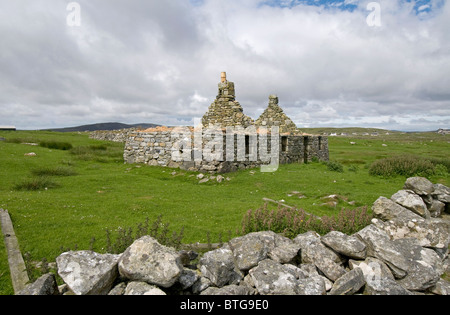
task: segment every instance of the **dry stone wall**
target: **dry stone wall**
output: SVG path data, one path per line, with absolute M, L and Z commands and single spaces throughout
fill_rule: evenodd
M 89 138 L 99 140 L 105 141 L 120 142 L 126 142 L 126 141 L 130 134 L 131 134 L 137 131 L 137 129 L 135 128 L 128 128 L 130 129 L 112 130 L 108 130 L 96 131 L 90 132 Z
M 129 164 L 140 163 L 155 166 L 165 166 L 187 170 L 214 173 L 224 173 L 236 171 L 242 169 L 247 169 L 275 163 L 281 164 L 309 162 L 314 159 L 326 161 L 329 159 L 328 150 L 328 141 L 326 137 L 314 136 L 282 135 L 273 140 L 270 134 L 263 137 L 258 132 L 250 135 L 244 134 L 240 137 L 237 133 L 229 137 L 220 130 L 218 134 L 214 135 L 203 131 L 199 136 L 202 148 L 195 144 L 193 129 L 185 127 L 180 140 L 180 133 L 172 129 L 161 131 L 134 132 L 129 134 L 124 147 L 124 161 Z M 272 151 L 272 143 L 278 144 L 278 152 L 275 157 L 275 151 Z M 269 159 L 262 152 L 272 155 Z
M 443 273 L 450 273 L 448 251 L 450 239 L 450 225 L 444 214 L 449 211 L 450 199 L 450 189 L 442 185 L 434 185 L 425 178 L 410 178 L 403 189 L 408 190 L 417 202 L 421 199 L 429 210 L 435 201 L 442 203 L 439 213 L 418 215 L 414 204 L 402 199 L 381 197 L 372 205 L 375 218 L 372 223 L 353 235 L 346 235 L 335 230 L 323 236 L 311 231 L 290 239 L 270 231 L 255 232 L 232 239 L 220 248 L 206 252 L 193 264 L 198 254 L 191 251 L 179 251 L 162 245 L 148 235 L 136 240 L 122 255 L 100 254 L 89 251 L 65 252 L 57 258 L 58 273 L 66 283 L 58 288 L 52 274 L 46 275 L 27 287 L 21 294 L 72 294 L 83 295 L 98 294 L 121 295 L 318 295 L 349 295 L 356 294 L 379 295 L 420 295 L 427 294 L 450 295 L 450 282 L 442 278 Z

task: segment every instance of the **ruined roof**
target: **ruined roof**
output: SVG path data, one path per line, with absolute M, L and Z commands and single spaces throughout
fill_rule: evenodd
M 173 127 L 159 126 L 151 128 L 150 128 L 143 130 L 139 130 L 139 132 L 147 132 L 145 133 L 154 132 L 171 131 L 173 130 Z

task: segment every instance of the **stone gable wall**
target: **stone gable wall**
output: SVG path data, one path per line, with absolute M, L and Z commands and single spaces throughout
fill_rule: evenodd
M 275 126 L 279 126 L 280 130 L 280 133 L 299 133 L 297 126 L 293 122 L 284 112 L 278 104 L 278 97 L 275 95 L 269 95 L 269 104 L 265 111 L 261 115 L 255 122 L 255 126 L 264 126 L 268 127 Z
M 222 127 L 233 126 L 240 126 L 247 127 L 254 124 L 252 119 L 244 114 L 240 103 L 235 100 L 235 92 L 234 83 L 226 81 L 218 84 L 219 92 L 216 98 L 202 118 L 202 122 L 203 126 L 214 125 L 218 125 Z

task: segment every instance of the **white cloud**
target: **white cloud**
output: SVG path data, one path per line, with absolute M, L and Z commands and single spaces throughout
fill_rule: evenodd
M 178 125 L 202 115 L 216 96 L 220 72 L 227 71 L 229 80 L 235 81 L 237 98 L 248 115 L 256 118 L 268 104 L 268 94 L 278 94 L 281 105 L 298 125 L 365 125 L 401 129 L 438 129 L 450 116 L 450 32 L 450 4 L 446 1 L 438 11 L 440 1 L 430 1 L 431 11 L 424 7 L 417 10 L 428 14 L 425 20 L 414 14 L 414 4 L 402 1 L 380 0 L 382 12 L 382 27 L 369 27 L 366 23 L 368 1 L 347 0 L 345 4 L 359 4 L 355 11 L 321 10 L 314 6 L 300 5 L 288 8 L 261 5 L 260 0 L 230 1 L 206 0 L 194 3 L 173 0 L 161 1 L 80 0 L 82 18 L 80 27 L 67 27 L 65 3 L 50 3 L 42 0 L 31 1 L 18 0 L 2 4 L 0 12 L 0 36 L 3 48 L 0 53 L 0 124 L 14 124 L 21 128 L 48 128 L 115 120 L 131 123 L 152 122 L 171 125 Z

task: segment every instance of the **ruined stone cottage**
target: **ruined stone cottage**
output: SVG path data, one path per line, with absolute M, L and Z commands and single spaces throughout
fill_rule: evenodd
M 249 168 L 290 163 L 304 163 L 314 159 L 321 160 L 329 160 L 327 137 L 303 134 L 292 121 L 283 111 L 276 95 L 270 95 L 268 107 L 256 121 L 244 114 L 243 108 L 236 99 L 235 87 L 234 83 L 227 80 L 226 73 L 222 73 L 221 81 L 218 85 L 218 94 L 199 124 L 194 127 L 180 127 L 172 128 L 162 127 L 140 131 L 134 131 L 127 134 L 124 152 L 124 159 L 126 163 L 141 163 L 179 168 L 188 170 L 215 173 L 225 173 Z

